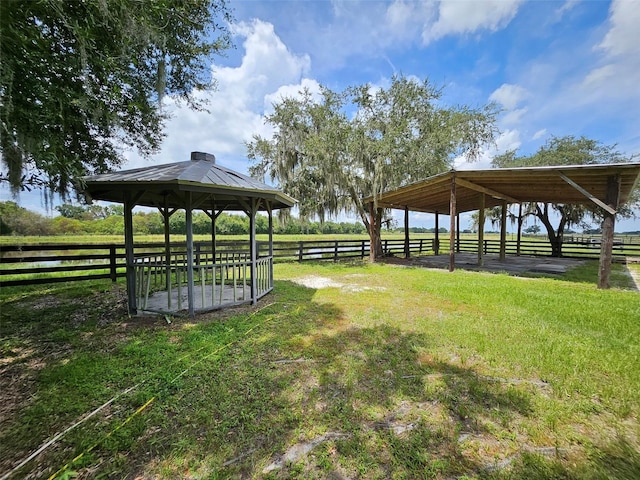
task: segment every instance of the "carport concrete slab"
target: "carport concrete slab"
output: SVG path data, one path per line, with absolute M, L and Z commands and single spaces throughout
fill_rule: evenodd
M 546 263 L 535 265 L 530 271 L 542 273 L 561 274 L 567 272 L 568 266 L 566 265 L 561 265 Z
M 477 271 L 500 272 L 516 275 L 523 274 L 527 272 L 536 273 L 561 274 L 572 268 L 584 264 L 584 260 L 568 258 L 545 258 L 529 256 L 507 256 L 504 260 L 500 260 L 499 255 L 490 254 L 483 256 L 483 265 L 478 265 L 477 253 L 456 253 L 455 258 L 455 268 L 460 269 Z M 403 261 L 408 264 L 430 268 L 449 269 L 449 254 L 445 255 L 416 257 Z M 402 259 L 393 259 L 399 263 L 403 263 Z

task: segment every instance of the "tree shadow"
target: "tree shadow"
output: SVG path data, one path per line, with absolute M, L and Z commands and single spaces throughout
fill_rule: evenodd
M 589 458 L 570 468 L 564 461 L 530 453 L 512 440 L 503 443 L 501 435 L 510 436 L 510 422 L 535 416 L 534 390 L 483 376 L 472 367 L 437 356 L 434 341 L 428 334 L 406 331 L 386 325 L 359 329 L 349 322 L 341 306 L 315 301 L 315 290 L 287 281 L 277 281 L 275 291 L 257 307 L 199 315 L 195 321 L 178 321 L 170 326 L 155 322 L 147 336 L 124 338 L 122 342 L 156 341 L 157 372 L 165 376 L 123 406 L 133 412 L 153 393 L 155 404 L 105 440 L 103 431 L 95 430 L 100 445 L 81 463 L 71 467 L 88 476 L 118 472 L 126 478 L 158 476 L 165 478 L 385 478 L 455 478 L 466 475 L 481 478 L 581 478 L 580 473 L 591 472 L 593 478 L 635 478 L 640 466 L 640 456 L 627 442 L 595 450 Z M 167 366 L 186 354 L 178 346 L 195 341 L 198 347 L 183 367 L 186 373 L 173 383 L 174 372 Z M 67 460 L 82 451 L 90 440 L 79 435 L 60 446 Z M 496 458 L 511 458 L 506 467 L 491 470 Z M 476 451 L 486 441 L 493 450 Z M 107 350 L 98 353 L 108 359 L 115 352 Z
M 368 328 L 356 328 L 347 321 L 343 311 L 335 305 L 318 303 L 313 300 L 314 290 L 281 280 L 277 285 L 276 301 L 284 313 L 239 344 L 209 372 L 209 381 L 182 387 L 182 397 L 198 419 L 184 415 L 184 401 L 171 400 L 164 436 L 156 436 L 152 448 L 147 441 L 135 447 L 139 474 L 158 464 L 169 470 L 172 465 L 187 463 L 193 471 L 233 478 L 265 477 L 384 478 L 398 474 L 416 478 L 480 471 L 484 465 L 464 455 L 459 438 L 461 433 L 486 433 L 486 419 L 504 423 L 514 415 L 530 415 L 532 411 L 529 394 L 480 376 L 473 370 L 430 357 L 431 341 L 427 335 L 404 331 L 385 325 Z M 153 462 L 138 453 L 153 450 Z M 189 440 L 176 445 L 176 434 Z

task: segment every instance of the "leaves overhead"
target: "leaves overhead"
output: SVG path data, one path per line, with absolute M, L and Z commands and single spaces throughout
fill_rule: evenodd
M 37 187 L 66 196 L 81 175 L 105 172 L 121 164 L 123 150 L 134 147 L 144 156 L 156 151 L 160 144 L 165 116 L 161 109 L 162 96 L 169 95 L 196 109 L 205 107 L 193 93 L 213 86 L 209 68 L 211 57 L 230 47 L 230 37 L 226 23 L 230 18 L 224 0 L 92 0 L 64 2 L 56 0 L 22 1 L 9 0 L 0 2 L 0 47 L 3 53 L 0 68 L 0 148 L 7 173 L 0 180 L 9 181 L 14 192 Z

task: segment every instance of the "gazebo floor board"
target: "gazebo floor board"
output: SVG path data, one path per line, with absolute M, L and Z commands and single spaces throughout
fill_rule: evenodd
M 220 298 L 220 286 L 216 285 L 215 298 L 214 300 L 211 285 L 209 284 L 204 287 L 205 302 L 203 307 L 202 296 L 202 285 L 194 285 L 194 308 L 196 311 L 206 309 L 212 309 L 235 305 L 251 301 L 251 285 L 237 285 L 235 288 L 235 297 L 233 285 L 225 285 L 222 294 L 222 302 Z M 175 313 L 188 309 L 188 297 L 186 285 L 181 288 L 181 309 L 178 308 L 178 292 L 177 288 L 173 288 L 171 292 L 171 308 L 169 308 L 167 300 L 167 290 L 157 291 L 150 295 L 145 306 L 140 305 L 139 310 L 146 313 Z

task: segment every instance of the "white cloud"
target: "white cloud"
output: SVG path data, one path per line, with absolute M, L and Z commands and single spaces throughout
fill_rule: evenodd
M 547 129 L 541 129 L 537 131 L 533 134 L 532 140 L 537 140 L 541 138 L 547 134 Z
M 518 85 L 510 84 L 503 84 L 490 95 L 489 100 L 500 104 L 506 111 L 500 122 L 506 126 L 514 125 L 520 123 L 525 115 L 528 111 L 528 107 L 517 108 L 522 102 L 530 96 L 528 90 Z
M 435 19 L 437 15 L 438 8 L 436 2 L 409 2 L 402 0 L 395 0 L 386 10 L 385 21 L 384 26 L 391 38 L 404 38 L 412 40 L 420 37 L 426 25 L 431 25 Z
M 498 103 L 508 110 L 514 110 L 523 100 L 527 98 L 529 94 L 527 90 L 519 85 L 507 84 L 503 84 L 490 95 L 489 99 Z
M 507 112 L 502 118 L 502 123 L 505 125 L 514 125 L 520 123 L 525 115 L 528 111 L 528 108 L 521 108 L 517 109 Z
M 593 88 L 597 88 L 601 86 L 608 81 L 614 79 L 616 74 L 616 70 L 615 65 L 609 64 L 604 66 L 597 68 L 589 72 L 586 76 L 583 81 L 583 87 L 586 87 L 588 89 Z
M 572 10 L 579 2 L 579 0 L 566 0 L 562 6 L 556 10 L 556 21 L 557 21 L 561 20 L 564 15 L 568 12 Z
M 638 47 L 638 25 L 640 25 L 640 7 L 636 1 L 632 0 L 614 0 L 611 5 L 609 22 L 610 20 L 611 27 L 599 47 L 607 51 L 610 56 L 624 56 L 629 55 L 637 58 L 640 55 Z
M 440 2 L 437 21 L 432 25 L 425 25 L 422 37 L 425 44 L 448 35 L 457 34 L 467 34 L 482 30 L 496 31 L 506 26 L 515 16 L 522 0 L 501 0 L 467 1 L 450 0 Z
M 273 104 L 277 103 L 286 98 L 301 98 L 301 91 L 308 90 L 314 99 L 319 99 L 320 91 L 320 85 L 316 80 L 305 78 L 298 84 L 289 84 L 280 86 L 275 92 L 268 94 L 264 97 L 264 108 L 265 112 L 269 112 L 273 110 Z
M 184 106 L 179 106 L 169 100 L 166 105 L 172 116 L 165 126 L 167 135 L 162 147 L 162 153 L 153 159 L 156 164 L 188 160 L 191 151 L 203 151 L 215 154 L 219 163 L 244 173 L 247 169 L 245 142 L 250 140 L 253 134 L 270 136 L 271 128 L 265 125 L 262 116 L 279 94 L 288 91 L 296 92 L 304 86 L 317 89 L 317 82 L 305 78 L 310 68 L 309 55 L 297 55 L 290 51 L 275 32 L 272 24 L 258 20 L 248 23 L 241 23 L 232 27 L 235 35 L 244 38 L 243 47 L 245 52 L 240 65 L 235 67 L 212 66 L 212 74 L 218 83 L 218 90 L 205 94 L 209 112 L 194 111 Z M 125 168 L 149 165 L 149 162 L 129 153 L 129 161 Z
M 522 143 L 520 139 L 520 132 L 514 129 L 512 130 L 506 130 L 500 134 L 496 140 L 495 145 L 487 146 L 481 153 L 476 161 L 470 162 L 463 156 L 459 157 L 454 160 L 454 167 L 459 170 L 478 170 L 491 168 L 491 163 L 494 157 L 505 152 L 518 149 Z
M 638 25 L 640 25 L 640 10 L 638 2 L 630 0 L 614 0 L 610 6 L 608 22 L 609 28 L 602 41 L 595 47 L 596 51 L 603 52 L 603 56 L 600 63 L 592 68 L 585 76 L 580 86 L 583 94 L 589 100 L 607 98 L 615 98 L 624 99 L 628 102 L 634 100 L 638 102 L 640 98 L 640 90 L 637 86 L 640 82 L 640 50 L 638 46 Z

